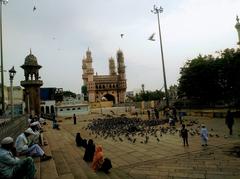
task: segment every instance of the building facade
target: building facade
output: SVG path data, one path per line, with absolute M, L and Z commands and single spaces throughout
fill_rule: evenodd
M 109 60 L 109 74 L 107 75 L 97 75 L 99 74 L 94 75 L 94 70 L 92 65 L 93 59 L 92 61 L 91 51 L 88 49 L 86 53 L 86 59 L 85 57 L 82 61 L 83 76 L 82 74 L 83 83 L 87 86 L 88 95 L 88 99 L 90 103 L 91 102 L 112 101 L 114 103 L 112 104 L 124 103 L 125 101 L 126 89 L 127 88 L 126 77 L 125 69 L 124 58 L 123 52 L 120 50 L 117 51 L 117 72 L 116 69 L 115 62 L 112 56 Z

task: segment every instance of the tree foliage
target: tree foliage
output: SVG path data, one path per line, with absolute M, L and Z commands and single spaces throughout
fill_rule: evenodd
M 82 94 L 87 95 L 87 86 L 86 85 L 82 85 L 81 90 Z
M 205 101 L 211 103 L 215 103 L 219 101 L 224 101 L 224 103 L 239 103 L 240 99 L 240 82 L 239 78 L 240 66 L 240 49 L 225 49 L 224 51 L 218 52 L 218 56 L 214 57 L 211 55 L 199 56 L 191 60 L 187 61 L 185 65 L 181 68 L 180 75 L 178 93 L 179 97 L 185 97 L 189 99 L 197 99 L 201 101 Z
M 141 92 L 136 94 L 135 97 L 135 101 L 145 101 L 158 100 L 163 99 L 164 95 L 164 92 L 160 91 L 162 90 L 148 91 L 142 90 Z
M 70 91 L 63 91 L 63 96 L 66 97 L 71 97 L 76 98 L 76 94 Z

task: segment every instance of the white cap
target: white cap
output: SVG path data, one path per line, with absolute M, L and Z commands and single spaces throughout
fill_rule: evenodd
M 40 122 L 36 121 L 32 123 L 31 122 L 30 126 L 35 126 L 40 124 L 38 123 Z
M 35 135 L 35 134 L 31 128 L 29 128 L 25 130 L 25 134 L 26 133 L 30 134 Z
M 13 138 L 11 137 L 4 137 L 6 138 L 2 139 L 1 144 L 9 144 L 14 142 Z

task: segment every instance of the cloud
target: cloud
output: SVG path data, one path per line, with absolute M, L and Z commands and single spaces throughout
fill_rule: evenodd
M 160 2 L 155 0 L 121 0 L 108 0 L 104 1 L 94 0 L 73 0 L 69 1 L 63 0 L 43 0 L 39 1 L 24 0 L 20 1 L 10 1 L 8 5 L 3 7 L 4 53 L 4 68 L 9 70 L 12 65 L 16 66 L 17 74 L 14 83 L 19 85 L 19 81 L 23 79 L 23 71 L 20 67 L 24 62 L 24 58 L 29 52 L 29 48 L 32 48 L 33 52 L 38 58 L 39 63 L 44 67 L 39 71 L 45 86 L 51 86 L 62 87 L 79 93 L 81 88 L 82 83 L 81 74 L 82 76 L 81 61 L 88 47 L 92 50 L 93 60 L 93 65 L 97 74 L 104 74 L 108 73 L 108 58 L 111 56 L 115 57 L 117 49 L 121 48 L 124 52 L 127 69 L 128 90 L 140 87 L 141 84 L 145 84 L 146 89 L 160 89 L 163 84 L 161 57 L 158 38 L 157 17 L 150 12 L 154 4 L 164 6 L 164 11 L 161 15 L 161 27 L 167 79 L 169 85 L 176 83 L 179 76 L 179 70 L 186 60 L 195 57 L 200 53 L 204 54 L 213 53 L 218 50 L 230 47 L 236 47 L 237 38 L 237 34 L 234 26 L 236 22 L 235 18 L 237 13 L 239 14 L 240 4 L 240 0 L 164 0 Z M 153 42 L 146 40 L 155 31 L 157 40 Z M 37 8 L 36 12 L 31 11 L 35 4 Z M 120 33 L 125 33 L 124 38 L 120 38 Z M 5 76 L 6 85 L 8 82 L 7 73 Z

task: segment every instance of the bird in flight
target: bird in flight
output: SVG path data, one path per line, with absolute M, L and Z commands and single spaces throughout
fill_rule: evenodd
M 120 34 L 121 38 L 123 38 L 124 34 Z
M 148 39 L 148 40 L 155 41 L 154 37 L 155 35 L 155 33 L 153 33 Z
M 36 6 L 33 7 L 33 13 L 36 9 Z

